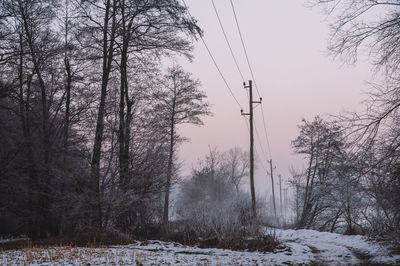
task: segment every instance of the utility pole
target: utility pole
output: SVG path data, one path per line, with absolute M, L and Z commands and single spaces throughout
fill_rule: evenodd
M 274 184 L 273 173 L 273 169 L 274 169 L 272 165 L 272 160 L 273 159 L 269 160 L 270 165 L 270 169 L 271 183 L 272 187 L 273 201 L 274 210 L 275 220 L 277 217 L 276 206 L 275 197 Z
M 287 217 L 288 207 L 288 198 L 287 191 L 288 193 L 288 188 L 284 188 L 284 219 L 285 221 Z
M 281 208 L 280 212 L 281 210 L 280 216 L 283 217 L 283 211 L 282 196 L 282 186 L 281 179 L 281 175 L 279 175 L 279 179 L 280 193 L 280 210 Z
M 253 125 L 253 104 L 256 103 L 261 103 L 262 99 L 260 96 L 260 101 L 253 101 L 252 86 L 252 80 L 249 80 L 249 84 L 247 87 L 245 82 L 244 84 L 243 82 L 244 88 L 249 88 L 249 113 L 243 113 L 243 110 L 241 110 L 241 115 L 247 115 L 249 116 L 250 126 L 250 184 L 251 192 L 252 208 L 252 212 L 253 218 L 256 218 L 256 201 L 255 197 L 254 178 L 254 146 Z

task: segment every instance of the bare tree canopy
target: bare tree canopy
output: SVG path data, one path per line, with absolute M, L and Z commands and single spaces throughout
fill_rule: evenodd
M 365 104 L 367 108 L 361 113 L 348 112 L 338 116 L 341 128 L 340 132 L 345 134 L 344 156 L 340 168 L 345 169 L 345 174 L 335 173 L 348 182 L 341 194 L 349 199 L 343 203 L 343 210 L 349 231 L 353 231 L 355 224 L 361 231 L 366 229 L 353 218 L 362 216 L 363 221 L 369 224 L 369 230 L 375 234 L 388 234 L 397 239 L 400 235 L 398 230 L 400 219 L 398 205 L 399 177 L 397 171 L 400 161 L 400 69 L 400 2 L 393 0 L 384 1 L 374 0 L 310 0 L 312 6 L 323 7 L 330 21 L 331 33 L 328 48 L 333 56 L 337 56 L 346 62 L 355 63 L 360 55 L 368 55 L 375 71 L 384 77 L 380 84 L 370 84 L 370 90 Z M 297 152 L 308 152 L 299 148 L 299 138 L 297 138 L 294 147 Z M 338 211 L 334 217 L 340 217 L 342 211 Z M 351 198 L 346 190 L 352 191 Z M 350 211 L 356 205 L 356 212 Z M 358 197 L 357 203 L 351 201 Z
M 173 163 L 176 152 L 175 151 L 178 143 L 182 140 L 177 131 L 177 125 L 188 123 L 198 125 L 203 125 L 202 118 L 204 116 L 211 115 L 209 104 L 205 101 L 206 97 L 205 93 L 200 90 L 200 82 L 192 78 L 190 73 L 185 72 L 180 66 L 174 66 L 168 69 L 161 82 L 160 90 L 155 92 L 155 97 L 157 101 L 156 107 L 164 117 L 165 125 L 169 139 L 169 157 L 167 171 L 167 176 L 165 194 L 164 212 L 163 217 L 164 230 L 168 231 L 169 203 L 169 195 L 174 167 Z
M 357 58 L 360 53 L 365 53 L 370 56 L 374 65 L 379 69 L 383 68 L 390 77 L 398 77 L 399 73 L 400 57 L 399 42 L 400 32 L 399 26 L 400 18 L 400 6 L 398 1 L 394 0 L 385 1 L 369 0 L 362 1 L 356 0 L 313 0 L 309 1 L 314 5 L 322 6 L 331 19 L 331 31 L 330 42 L 328 48 L 333 55 L 340 55 L 345 60 L 349 62 L 356 62 Z
M 400 3 L 394 0 L 384 1 L 368 0 L 364 1 L 352 0 L 316 0 L 310 2 L 314 5 L 323 7 L 331 21 L 331 34 L 328 48 L 332 55 L 341 57 L 345 61 L 355 63 L 359 55 L 363 53 L 368 55 L 377 71 L 382 71 L 385 77 L 383 84 L 371 84 L 371 91 L 366 102 L 366 110 L 362 113 L 347 113 L 340 117 L 349 133 L 354 139 L 354 143 L 365 150 L 383 141 L 388 144 L 386 152 L 382 151 L 379 163 L 397 152 L 400 147 L 399 109 L 400 105 L 400 26 Z

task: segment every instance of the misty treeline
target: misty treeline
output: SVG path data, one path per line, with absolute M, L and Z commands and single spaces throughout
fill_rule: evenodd
M 326 1 L 312 0 L 313 6 L 322 7 L 327 12 L 332 32 L 328 49 L 333 55 L 340 57 L 347 62 L 356 63 L 361 51 L 366 51 L 377 75 L 382 77 L 382 82 L 369 84 L 370 90 L 364 103 L 366 110 L 355 113 L 347 112 L 325 119 L 318 117 L 311 121 L 303 120 L 299 127 L 299 135 L 292 143 L 293 150 L 305 158 L 305 168 L 294 170 L 292 182 L 295 193 L 295 203 L 297 214 L 297 227 L 333 231 L 337 230 L 349 233 L 368 233 L 372 235 L 394 238 L 400 241 L 400 82 L 399 72 L 400 62 L 399 38 L 400 12 L 398 1 L 380 1 L 330 0 Z
M 194 20 L 188 17 L 186 7 L 174 0 L 68 0 L 64 1 L 42 0 L 5 0 L 0 3 L 0 235 L 27 235 L 32 238 L 79 234 L 98 237 L 105 232 L 143 236 L 162 230 L 168 230 L 169 204 L 169 191 L 178 178 L 177 147 L 186 139 L 178 133 L 178 126 L 184 123 L 202 125 L 201 117 L 210 114 L 206 96 L 201 90 L 199 81 L 174 63 L 173 57 L 179 54 L 191 60 L 192 42 L 202 33 Z
M 274 236 L 266 235 L 261 225 L 271 220 L 271 216 L 267 211 L 265 199 L 257 198 L 257 217 L 253 217 L 250 193 L 241 189 L 241 185 L 249 179 L 249 154 L 236 147 L 222 153 L 215 149 L 210 149 L 209 153 L 193 167 L 191 178 L 183 181 L 180 187 L 175 207 L 177 216 L 177 221 L 181 227 L 180 231 L 187 232 L 186 243 L 196 243 L 203 247 L 216 247 L 240 250 L 246 249 L 251 250 L 272 251 L 278 244 Z

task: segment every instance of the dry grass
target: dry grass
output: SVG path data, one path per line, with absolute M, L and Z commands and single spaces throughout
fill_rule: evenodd
M 42 264 L 58 265 L 59 264 L 72 264 L 77 265 L 88 264 L 117 264 L 121 265 L 130 264 L 130 265 L 135 264 L 139 265 L 147 259 L 148 255 L 139 253 L 132 249 L 107 248 L 89 247 L 83 248 L 68 246 L 61 246 L 57 247 L 48 247 L 50 248 L 36 247 L 25 248 L 18 250 L 5 250 L 0 252 L 0 265 L 19 265 Z

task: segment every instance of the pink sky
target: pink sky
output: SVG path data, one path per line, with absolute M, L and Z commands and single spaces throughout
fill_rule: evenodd
M 294 156 L 289 143 L 298 135 L 297 126 L 303 117 L 311 121 L 315 115 L 338 114 L 341 110 L 360 110 L 360 103 L 365 96 L 361 93 L 367 89 L 366 81 L 373 80 L 367 60 L 362 60 L 355 66 L 344 65 L 339 59 L 335 60 L 328 56 L 327 43 L 329 35 L 328 22 L 321 10 L 308 8 L 302 0 L 267 1 L 263 0 L 236 0 L 234 3 L 254 74 L 262 97 L 273 162 L 277 167 L 276 174 L 281 174 L 284 179 L 289 178 L 289 166 L 302 167 L 301 159 Z M 196 42 L 194 52 L 195 60 L 191 63 L 178 59 L 184 68 L 202 81 L 202 88 L 207 94 L 214 116 L 205 118 L 203 127 L 187 125 L 181 127 L 181 134 L 191 139 L 191 143 L 186 143 L 180 147 L 180 157 L 184 162 L 183 174 L 189 174 L 191 165 L 206 154 L 210 146 L 223 151 L 236 146 L 248 150 L 248 131 L 237 104 L 229 93 L 201 42 Z M 186 0 L 192 15 L 197 18 L 205 34 L 204 38 L 233 91 L 246 113 L 248 109 L 248 101 L 246 92 L 243 88 L 242 81 L 226 44 L 216 16 L 213 9 L 211 1 Z M 246 80 L 251 79 L 235 23 L 229 0 L 214 0 L 227 34 Z M 264 170 L 267 166 L 266 157 L 261 151 L 261 146 L 267 151 L 267 145 L 263 129 L 262 117 L 258 106 L 255 110 L 255 121 L 260 137 L 255 136 L 255 147 L 259 161 L 256 173 L 256 188 L 259 194 L 264 194 L 269 184 Z

